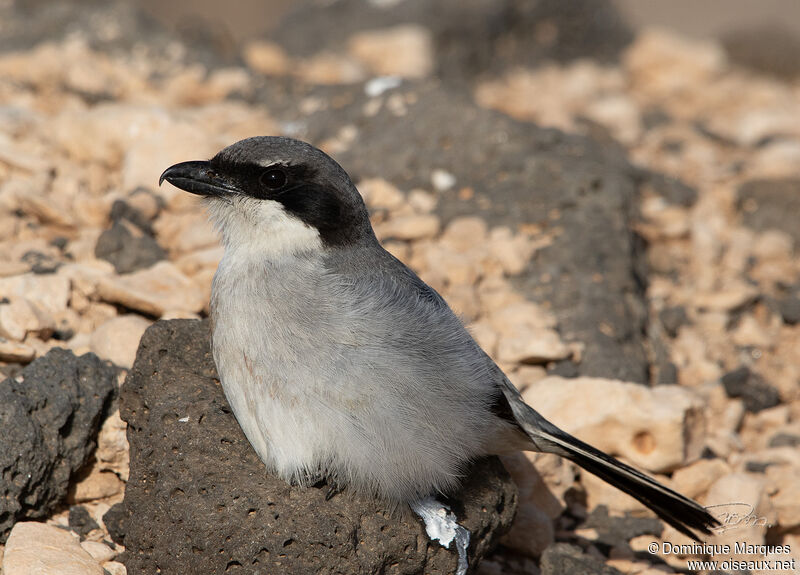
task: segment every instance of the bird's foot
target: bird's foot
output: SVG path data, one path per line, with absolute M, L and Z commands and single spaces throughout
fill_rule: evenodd
M 430 496 L 414 502 L 410 504 L 411 509 L 423 520 L 428 535 L 431 540 L 437 540 L 444 548 L 450 548 L 451 542 L 455 541 L 455 547 L 458 554 L 458 564 L 456 575 L 465 575 L 468 568 L 467 552 L 470 540 L 470 532 L 465 528 L 457 523 L 455 515 L 447 506 L 439 502 L 434 498 Z

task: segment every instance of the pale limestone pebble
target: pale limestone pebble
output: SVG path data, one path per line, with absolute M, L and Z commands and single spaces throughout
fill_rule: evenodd
M 0 258 L 9 262 L 21 262 L 28 252 L 37 252 L 48 258 L 56 259 L 60 259 L 60 251 L 50 243 L 49 239 L 42 235 L 52 232 L 52 228 L 39 228 L 35 230 L 36 236 L 25 239 L 22 239 L 22 233 L 15 238 L 0 243 Z M 31 264 L 26 264 L 29 268 Z M 12 274 L 15 275 L 23 275 L 21 274 Z
M 765 471 L 768 481 L 768 485 L 770 492 L 770 501 L 776 513 L 778 524 L 786 531 L 800 526 L 800 483 L 797 478 L 800 473 L 800 466 L 780 465 L 769 465 Z
M 706 382 L 718 380 L 724 373 L 719 363 L 708 357 L 708 349 L 707 342 L 697 330 L 685 326 L 678 331 L 678 335 L 673 341 L 670 353 L 672 361 L 678 369 L 678 384 L 691 387 Z
M 641 113 L 635 100 L 630 95 L 620 93 L 601 96 L 588 104 L 583 111 L 583 115 L 605 127 L 610 131 L 611 135 L 625 145 L 631 145 L 638 141 L 642 131 Z
M 709 424 L 706 431 L 705 444 L 707 448 L 721 458 L 728 458 L 733 454 L 744 449 L 738 431 L 745 413 L 744 403 L 741 399 L 728 397 L 723 385 L 718 381 L 709 381 L 692 387 L 694 391 L 703 399 L 706 407 L 705 413 Z
M 99 326 L 92 334 L 90 338 L 90 349 L 101 358 L 108 360 L 120 367 L 130 369 L 133 364 L 141 337 L 146 329 L 150 326 L 151 322 L 138 315 L 132 314 L 127 314 L 114 317 Z
M 505 274 L 513 276 L 522 273 L 527 267 L 531 257 L 538 247 L 544 247 L 531 241 L 529 237 L 523 234 L 514 235 L 510 228 L 504 227 L 496 227 L 489 232 L 488 247 L 490 256 L 500 263 Z
M 103 569 L 97 561 L 81 547 L 78 537 L 70 532 L 51 525 L 34 522 L 20 522 L 14 525 L 7 541 L 3 561 L 3 575 L 28 575 L 34 573 L 42 575 L 103 575 Z
M 639 467 L 658 472 L 671 470 L 699 457 L 705 438 L 705 425 L 702 400 L 695 393 L 677 386 L 662 386 L 650 388 L 638 384 L 599 378 L 582 377 L 569 379 L 550 376 L 533 384 L 522 394 L 542 415 L 570 433 L 579 437 L 592 438 L 593 445 L 601 450 L 627 458 Z
M 95 461 L 89 474 L 81 479 L 75 484 L 74 489 L 70 494 L 69 499 L 71 503 L 80 503 L 109 498 L 122 494 L 125 486 L 124 482 L 114 473 L 100 470 L 100 465 Z
M 514 304 L 526 301 L 523 296 L 515 291 L 507 279 L 495 276 L 487 276 L 482 278 L 478 285 L 478 293 L 484 312 L 490 314 Z
M 387 241 L 382 244 L 385 250 L 402 262 L 408 264 L 410 259 L 411 249 L 407 242 L 395 241 Z
M 646 239 L 651 242 L 662 240 L 671 240 L 685 238 L 689 236 L 691 229 L 687 210 L 678 206 L 667 205 L 660 197 L 644 204 L 651 204 L 655 203 L 664 204 L 660 209 L 656 210 L 651 208 L 645 211 L 647 222 L 636 225 L 636 230 Z
M 405 194 L 390 182 L 384 179 L 378 178 L 370 178 L 359 181 L 358 188 L 364 199 L 366 204 L 371 208 L 394 210 L 400 208 L 406 201 Z
M 698 93 L 697 86 L 705 86 L 715 81 L 726 70 L 727 64 L 724 51 L 718 43 L 687 39 L 662 30 L 650 29 L 642 31 L 628 48 L 623 57 L 624 70 L 631 89 L 639 98 L 643 98 L 652 103 L 663 105 L 678 118 L 691 118 L 697 107 L 689 105 L 702 95 Z
M 555 329 L 555 320 L 552 314 L 532 302 L 520 301 L 494 311 L 489 316 L 490 323 L 498 334 L 497 357 L 499 361 L 514 363 L 519 362 L 533 364 L 563 359 L 571 356 L 571 350 L 561 339 Z
M 108 572 L 109 575 L 127 575 L 127 569 L 125 565 L 117 561 L 107 561 L 102 564 L 103 569 Z
M 440 226 L 440 221 L 438 217 L 432 214 L 421 214 L 417 215 L 403 216 L 397 218 L 393 218 L 386 222 L 377 226 L 376 234 L 380 239 L 387 238 L 392 238 L 398 240 L 416 240 L 434 237 L 439 232 Z
M 763 544 L 765 539 L 766 525 L 776 523 L 776 514 L 770 502 L 766 489 L 767 479 L 756 474 L 738 472 L 726 475 L 718 479 L 712 484 L 702 502 L 714 516 L 718 518 L 726 529 L 715 537 L 714 542 L 722 544 L 726 543 L 732 546 L 737 541 L 744 541 L 754 544 Z
M 175 259 L 185 254 L 215 247 L 219 245 L 219 235 L 203 211 L 196 211 L 175 213 L 167 211 L 156 220 L 153 227 L 159 244 L 167 248 L 171 258 Z
M 26 334 L 40 334 L 47 338 L 55 328 L 55 319 L 49 311 L 38 305 L 34 304 L 23 297 L 16 296 L 10 299 L 6 296 L 8 303 L 0 304 L 0 336 L 17 341 L 24 341 Z
M 364 80 L 367 74 L 362 64 L 356 59 L 351 56 L 331 53 L 326 51 L 304 59 L 300 59 L 295 62 L 295 75 L 301 80 L 311 84 L 329 85 L 358 83 Z
M 447 224 L 439 240 L 441 246 L 457 253 L 470 254 L 480 250 L 486 241 L 488 232 L 487 224 L 482 218 L 474 216 L 457 217 Z
M 631 513 L 636 516 L 653 515 L 642 503 L 601 479 L 586 471 L 580 471 L 580 482 L 586 494 L 586 503 L 587 509 L 591 510 L 601 505 L 605 506 L 613 513 Z M 665 476 L 659 476 L 647 473 L 661 483 L 670 486 L 670 480 Z M 628 461 L 623 458 L 626 463 L 633 463 Z
M 480 253 L 478 249 L 472 252 L 456 252 L 449 249 L 440 242 L 436 242 L 425 250 L 425 269 L 434 270 L 439 270 L 448 286 L 473 286 L 481 276 Z
M 282 47 L 274 43 L 262 40 L 247 42 L 242 52 L 243 58 L 248 67 L 261 74 L 273 76 L 281 76 L 286 75 L 290 72 L 292 64 L 291 60 Z
M 119 416 L 119 411 L 115 410 L 103 423 L 98 436 L 96 453 L 97 467 L 102 471 L 110 471 L 117 475 L 123 482 L 127 482 L 129 474 L 129 446 L 126 435 L 127 425 Z
M 468 323 L 478 318 L 481 312 L 480 305 L 476 292 L 472 284 L 458 284 L 456 285 L 449 285 L 441 294 L 447 303 L 451 308 L 460 318 L 464 323 Z
M 470 323 L 467 327 L 469 332 L 478 345 L 492 358 L 496 358 L 496 345 L 498 340 L 497 333 L 491 325 L 486 319 L 480 319 Z
M 731 335 L 731 339 L 736 345 L 744 347 L 754 347 L 762 350 L 775 348 L 783 324 L 780 316 L 769 312 L 765 306 L 759 305 L 754 312 L 743 315 Z M 761 308 L 764 312 L 759 315 L 757 308 Z
M 622 94 L 626 82 L 619 68 L 603 67 L 585 59 L 563 66 L 552 64 L 539 67 L 534 70 L 523 69 L 513 70 L 500 79 L 480 84 L 476 91 L 476 99 L 479 105 L 500 110 L 519 119 L 532 120 L 543 125 L 571 131 L 575 129 L 574 117 L 585 114 L 587 108 L 597 99 Z
M 201 319 L 200 315 L 196 313 L 189 312 L 182 310 L 166 310 L 162 315 L 160 319 L 164 320 L 181 319 Z M 205 309 L 203 310 L 207 312 L 209 310 Z
M 565 498 L 568 491 L 574 488 L 575 484 L 577 467 L 572 463 L 557 455 L 526 451 L 500 457 L 519 490 L 519 501 L 521 505 L 532 505 L 543 511 L 552 521 L 558 518 L 569 505 Z
M 501 334 L 505 331 L 516 326 L 523 326 L 533 328 L 555 328 L 557 324 L 556 318 L 552 312 L 533 302 L 525 300 L 511 302 L 498 309 L 493 310 L 489 315 L 490 323 L 497 332 Z
M 438 203 L 437 197 L 433 194 L 423 189 L 415 188 L 408 193 L 408 203 L 416 213 L 424 214 L 431 213 L 436 207 Z
M 64 343 L 66 348 L 72 350 L 74 354 L 79 356 L 91 351 L 90 345 L 91 341 L 91 333 L 78 333 Z
M 329 155 L 335 156 L 346 152 L 357 141 L 358 133 L 358 127 L 352 124 L 347 124 L 340 127 L 333 136 L 319 143 L 318 147 Z
M 81 547 L 88 553 L 98 562 L 102 564 L 113 559 L 117 555 L 116 551 L 107 545 L 98 541 L 91 541 L 87 540 L 80 543 Z
M 88 227 L 77 230 L 77 237 L 71 237 L 65 252 L 74 262 L 79 264 L 88 263 L 94 264 L 95 262 L 100 261 L 113 267 L 114 266 L 104 260 L 97 260 L 95 253 L 97 242 L 104 229 L 101 227 Z
M 515 367 L 515 369 L 507 373 L 508 378 L 515 386 L 518 390 L 523 391 L 532 384 L 539 381 L 547 376 L 547 372 L 545 368 L 541 366 L 527 365 L 520 365 Z
M 724 460 L 716 458 L 714 459 L 700 459 L 690 464 L 675 471 L 672 476 L 672 485 L 679 492 L 687 497 L 695 499 L 705 494 L 713 483 L 718 479 L 725 475 L 731 473 L 732 469 Z
M 180 107 L 200 106 L 221 101 L 235 93 L 246 95 L 252 91 L 251 77 L 245 69 L 237 67 L 222 68 L 209 72 L 203 65 L 197 64 L 184 67 L 169 76 L 162 87 L 161 100 L 170 104 Z
M 36 351 L 31 345 L 15 341 L 0 337 L 0 361 L 15 363 L 28 363 L 36 357 Z
M 54 314 L 64 311 L 67 307 L 70 297 L 71 284 L 70 279 L 61 274 L 39 274 L 27 273 L 22 275 L 3 278 L 0 278 L 0 297 L 17 298 L 24 298 L 32 304 L 45 311 Z
M 790 421 L 791 413 L 789 405 L 782 404 L 753 413 L 745 413 L 739 431 L 740 436 L 748 451 L 756 451 L 765 448 L 772 437 L 787 427 Z
M 170 262 L 162 261 L 147 269 L 118 276 L 101 278 L 98 287 L 98 296 L 106 302 L 121 304 L 131 309 L 143 312 L 157 317 L 169 309 L 184 310 L 192 312 L 200 312 L 207 302 L 204 294 L 198 294 L 192 281 Z
M 695 308 L 720 311 L 731 311 L 736 310 L 746 305 L 754 300 L 758 295 L 758 289 L 741 281 L 732 281 L 728 285 L 722 286 L 718 289 L 711 291 L 705 291 L 696 293 L 693 301 Z
M 435 64 L 432 32 L 421 26 L 412 23 L 389 28 L 362 31 L 352 35 L 347 44 L 349 54 L 363 65 L 371 74 L 379 76 L 396 76 L 417 79 L 429 76 Z
M 500 543 L 506 547 L 524 555 L 532 557 L 539 557 L 549 545 L 555 541 L 555 531 L 552 519 L 540 509 L 534 505 L 521 503 L 518 507 L 511 529 L 501 538 Z
M 770 143 L 762 147 L 758 147 L 754 152 L 747 167 L 749 176 L 755 178 L 781 178 L 796 177 L 798 173 L 797 167 L 800 163 L 800 142 L 794 141 L 779 141 Z
M 117 308 L 113 305 L 102 302 L 89 301 L 86 305 L 81 307 L 80 318 L 78 329 L 78 334 L 92 334 L 102 325 L 118 315 Z
M 224 247 L 220 245 L 215 246 L 193 251 L 185 254 L 175 260 L 175 264 L 185 275 L 192 276 L 204 270 L 216 270 L 217 267 L 224 254 Z
M 22 141 L 16 141 L 4 133 L 0 133 L 0 162 L 31 173 L 44 173 L 49 172 L 52 168 L 52 164 L 41 150 L 32 149 L 28 142 Z

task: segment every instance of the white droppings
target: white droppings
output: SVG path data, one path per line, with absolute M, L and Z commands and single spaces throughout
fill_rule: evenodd
M 438 191 L 445 191 L 453 187 L 456 183 L 456 179 L 454 175 L 442 169 L 435 169 L 431 175 L 431 182 L 434 188 Z

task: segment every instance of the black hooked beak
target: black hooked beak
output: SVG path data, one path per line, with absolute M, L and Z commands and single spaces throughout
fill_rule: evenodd
M 159 178 L 159 187 L 165 180 L 173 185 L 188 192 L 207 197 L 228 195 L 234 193 L 241 193 L 241 191 L 232 179 L 216 171 L 208 161 L 190 161 L 176 164 L 166 169 Z

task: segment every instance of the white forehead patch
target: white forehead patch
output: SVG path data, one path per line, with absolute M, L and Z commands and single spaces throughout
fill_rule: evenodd
M 220 232 L 226 251 L 235 251 L 244 257 L 251 256 L 274 259 L 310 251 L 318 251 L 322 249 L 322 243 L 318 230 L 287 212 L 279 202 L 268 200 L 259 200 L 244 196 L 236 196 L 228 199 L 210 198 L 205 202 L 211 220 Z

